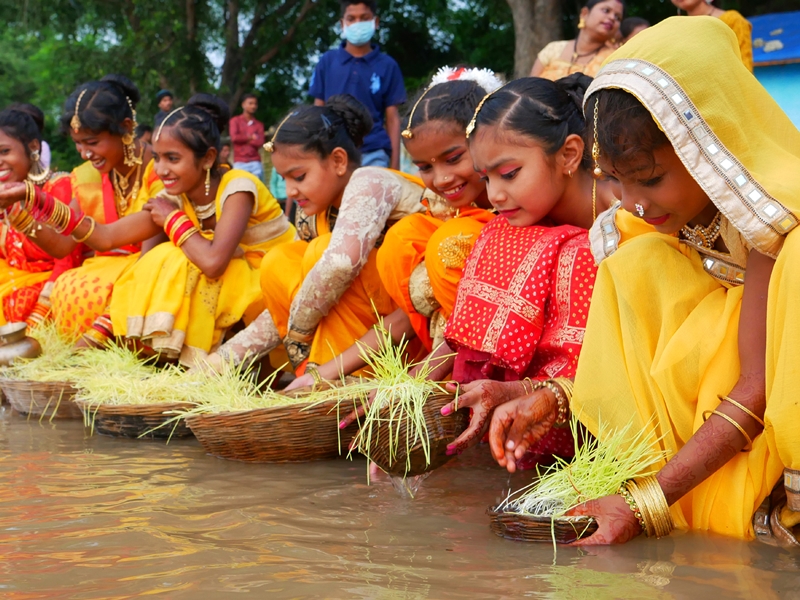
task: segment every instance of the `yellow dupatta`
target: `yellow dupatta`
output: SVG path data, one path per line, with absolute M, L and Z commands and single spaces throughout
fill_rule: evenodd
M 765 430 L 754 439 L 752 452 L 738 454 L 670 508 L 678 528 L 706 530 L 741 538 L 753 538 L 752 515 L 782 476 L 783 468 L 800 469 L 800 408 L 796 400 L 796 382 L 800 357 L 800 315 L 795 304 L 800 296 L 800 273 L 795 265 L 800 254 L 800 234 L 794 233 L 800 211 L 800 133 L 739 59 L 738 41 L 729 27 L 716 18 L 678 16 L 644 31 L 611 56 L 586 93 L 587 105 L 597 90 L 613 88 L 630 92 L 646 107 L 667 137 L 684 166 L 748 246 L 777 259 L 770 281 L 767 315 Z M 724 286 L 702 256 L 675 237 L 650 232 L 632 239 L 600 264 L 576 381 L 572 409 L 595 435 L 601 423 L 613 430 L 634 421 L 634 429 L 651 432 L 671 458 L 703 424 L 702 414 L 719 406 L 718 394 L 728 394 L 739 378 L 738 330 L 743 288 Z M 673 51 L 679 40 L 680 52 Z

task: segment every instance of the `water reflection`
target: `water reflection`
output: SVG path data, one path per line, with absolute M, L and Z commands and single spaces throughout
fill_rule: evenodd
M 485 508 L 498 500 L 509 486 L 518 487 L 527 477 L 509 477 L 490 463 L 485 447 L 467 454 L 427 478 L 412 501 L 399 495 L 387 478 L 366 486 L 366 462 L 337 461 L 295 465 L 250 465 L 208 458 L 195 441 L 156 442 L 87 437 L 80 422 L 37 423 L 6 411 L 0 412 L 0 549 L 0 597 L 13 600 L 45 598 L 127 598 L 150 595 L 168 598 L 226 597 L 233 592 L 252 592 L 283 597 L 428 598 L 459 597 L 621 598 L 790 597 L 800 589 L 799 558 L 783 550 L 714 537 L 676 534 L 658 543 L 642 539 L 623 547 L 586 550 L 560 547 L 555 558 L 551 546 L 512 543 L 490 533 Z

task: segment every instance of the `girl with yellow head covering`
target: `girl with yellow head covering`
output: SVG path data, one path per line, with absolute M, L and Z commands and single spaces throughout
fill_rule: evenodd
M 620 184 L 622 207 L 655 228 L 617 247 L 614 221 L 599 219 L 593 235 L 596 259 L 601 260 L 574 390 L 572 410 L 595 436 L 630 424 L 649 433 L 666 458 L 656 476 L 625 482 L 619 494 L 583 504 L 574 513 L 594 515 L 599 521 L 599 532 L 579 543 L 620 543 L 641 533 L 663 536 L 673 528 L 704 530 L 745 539 L 761 536 L 773 543 L 796 544 L 791 529 L 797 522 L 800 470 L 800 406 L 796 398 L 800 343 L 800 313 L 792 308 L 800 291 L 798 216 L 800 212 L 800 133 L 741 62 L 734 33 L 719 19 L 676 17 L 644 31 L 614 54 L 587 91 L 585 110 L 593 122 L 600 169 Z M 670 51 L 679 42 L 682 52 Z

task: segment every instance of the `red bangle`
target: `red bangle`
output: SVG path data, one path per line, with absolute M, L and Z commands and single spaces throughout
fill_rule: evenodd
M 67 226 L 62 233 L 64 235 L 71 235 L 73 232 L 82 221 L 85 217 L 84 213 L 80 210 L 76 211 L 69 206 L 70 214 L 70 218 L 69 222 Z
M 177 242 L 181 237 L 181 236 L 194 226 L 192 222 L 188 221 L 189 222 L 184 223 L 176 228 L 176 231 L 171 232 L 170 238 L 177 246 Z
M 168 215 L 167 220 L 164 227 L 165 232 L 171 237 L 169 232 L 172 227 L 179 218 L 183 216 L 186 217 L 187 215 L 182 211 L 177 209 Z

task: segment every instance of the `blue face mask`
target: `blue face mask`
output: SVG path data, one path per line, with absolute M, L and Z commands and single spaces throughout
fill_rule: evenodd
M 345 27 L 342 32 L 342 37 L 355 46 L 361 46 L 369 43 L 373 37 L 376 30 L 375 20 L 373 20 L 354 23 Z

